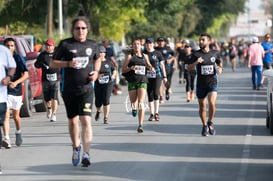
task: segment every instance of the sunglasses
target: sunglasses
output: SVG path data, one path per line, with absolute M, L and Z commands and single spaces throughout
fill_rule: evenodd
M 86 27 L 76 27 L 73 29 L 80 30 L 84 30 L 88 28 Z
M 185 46 L 185 48 L 190 48 L 190 46 Z

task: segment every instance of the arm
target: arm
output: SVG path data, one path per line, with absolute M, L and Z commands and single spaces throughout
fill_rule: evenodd
M 9 67 L 7 76 L 3 79 L 2 79 L 1 83 L 4 85 L 8 85 L 12 78 L 16 70 L 16 68 L 10 68 Z
M 101 67 L 101 62 L 100 58 L 99 58 L 95 60 L 94 65 L 94 70 L 89 73 L 89 77 L 90 81 L 96 81 L 97 80 L 99 71 Z
M 163 75 L 164 84 L 165 83 L 167 82 L 167 77 L 165 67 L 164 61 L 160 61 L 160 64 L 159 65 Z
M 134 66 L 130 67 L 128 67 L 129 61 L 130 63 L 131 56 L 129 53 L 126 57 L 125 62 L 123 64 L 122 69 L 122 73 L 126 73 L 130 71 L 131 70 L 133 70 Z
M 28 79 L 29 76 L 28 71 L 24 71 L 26 72 L 23 72 L 21 77 L 15 81 L 13 82 L 10 81 L 9 83 L 9 87 L 13 89 L 14 88 L 19 84 L 23 82 L 27 79 Z
M 188 65 L 188 71 L 189 71 L 193 70 L 196 66 L 198 64 L 203 62 L 204 60 L 203 61 L 202 57 L 200 57 L 193 63 Z
M 146 64 L 149 70 L 153 71 L 154 73 L 155 71 L 155 70 L 153 66 L 151 64 L 149 60 L 149 57 L 145 54 L 143 54 L 146 62 Z
M 114 66 L 117 67 L 118 67 L 118 65 L 116 61 L 114 56 L 111 56 L 111 60 Z

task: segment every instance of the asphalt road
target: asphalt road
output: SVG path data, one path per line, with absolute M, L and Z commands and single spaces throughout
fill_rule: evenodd
M 198 104 L 196 99 L 190 103 L 186 102 L 184 85 L 178 83 L 178 75 L 176 71 L 173 80 L 171 99 L 160 105 L 160 122 L 151 122 L 145 121 L 143 134 L 137 134 L 137 119 L 132 117 L 125 109 L 127 92 L 127 88 L 123 86 L 123 94 L 111 97 L 111 111 L 109 119 L 109 125 L 104 125 L 102 120 L 97 122 L 92 121 L 94 134 L 93 143 L 91 147 L 91 167 L 85 168 L 72 166 L 71 161 L 72 148 L 68 133 L 67 120 L 62 102 L 57 113 L 57 122 L 51 123 L 46 118 L 45 113 L 34 113 L 31 118 L 22 118 L 23 141 L 22 147 L 15 147 L 14 124 L 11 120 L 11 132 L 12 148 L 8 150 L 2 149 L 0 156 L 3 173 L 0 177 L 1 181 L 15 180 L 36 181 L 74 181 L 78 180 L 127 181 L 137 180 L 142 181 L 198 181 L 202 180 L 219 181 L 273 181 L 273 138 L 265 126 L 266 94 L 265 88 L 259 91 L 252 90 L 250 74 L 248 68 L 238 68 L 234 73 L 227 67 L 219 78 L 220 82 L 215 121 L 216 136 L 201 137 L 201 122 L 198 115 Z M 150 114 L 146 112 L 146 120 Z

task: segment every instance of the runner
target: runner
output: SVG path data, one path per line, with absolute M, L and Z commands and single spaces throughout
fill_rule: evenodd
M 147 83 L 146 70 L 147 67 L 150 71 L 155 72 L 154 68 L 152 66 L 149 61 L 148 56 L 142 53 L 141 44 L 141 40 L 137 38 L 133 41 L 133 43 L 132 47 L 133 47 L 132 53 L 129 53 L 126 58 L 122 68 L 122 72 L 128 82 L 128 89 L 130 100 L 132 107 L 132 114 L 135 118 L 138 114 L 138 119 L 139 125 L 137 129 L 138 134 L 143 132 L 143 122 L 145 113 L 144 102 L 146 95 Z
M 179 61 L 183 62 L 184 68 L 184 77 L 186 81 L 186 86 L 185 84 L 186 90 L 186 98 L 187 102 L 190 102 L 190 100 L 194 100 L 194 86 L 196 74 L 196 70 L 194 69 L 189 71 L 188 69 L 188 65 L 193 63 L 192 60 L 192 49 L 190 44 L 186 44 L 185 47 L 185 53 L 181 54 L 179 60 Z
M 99 54 L 97 44 L 94 40 L 87 39 L 88 30 L 90 29 L 89 20 L 84 17 L 77 17 L 72 22 L 71 30 L 72 34 L 72 37 L 61 41 L 53 56 L 53 59 L 50 63 L 50 67 L 62 68 L 61 73 L 62 73 L 61 90 L 65 106 L 68 119 L 70 137 L 72 142 L 73 151 L 72 158 L 72 165 L 77 166 L 80 162 L 81 146 L 79 137 L 82 138 L 83 154 L 81 163 L 83 167 L 87 167 L 91 164 L 89 153 L 93 135 L 92 134 L 91 116 L 92 112 L 93 93 L 93 89 L 91 85 L 97 78 L 101 63 L 99 60 Z M 81 124 L 81 137 L 80 133 L 79 120 Z
M 146 41 L 146 51 L 143 52 L 148 55 L 150 62 L 156 71 L 155 72 L 147 71 L 148 83 L 147 91 L 149 104 L 150 114 L 148 121 L 159 121 L 159 90 L 161 85 L 162 79 L 163 78 L 165 84 L 167 81 L 166 74 L 165 70 L 164 59 L 161 53 L 158 51 L 154 49 L 154 39 L 152 38 L 147 38 Z
M 12 110 L 12 117 L 14 120 L 16 128 L 15 134 L 16 138 L 15 142 L 16 146 L 20 146 L 22 144 L 23 140 L 22 136 L 21 123 L 20 111 L 22 104 L 22 84 L 29 76 L 27 67 L 24 59 L 20 54 L 16 53 L 16 43 L 14 39 L 12 38 L 6 38 L 4 41 L 4 45 L 9 48 L 13 56 L 16 63 L 16 70 L 14 75 L 10 81 L 9 82 L 8 89 L 8 93 L 7 110 L 3 128 L 4 134 L 4 138 L 2 142 L 2 146 L 8 149 L 11 148 L 9 133 L 10 131 L 10 110 Z
M 261 44 L 264 49 L 265 53 L 263 60 L 263 71 L 265 70 L 272 69 L 272 54 L 273 50 L 272 43 L 269 41 L 271 41 L 271 37 L 270 34 L 266 34 L 264 37 L 264 41 L 261 43 L 263 44 Z M 262 74 L 261 83 L 261 87 L 263 87 L 264 80 L 264 76 Z
M 113 89 L 113 85 L 116 74 L 116 70 L 115 67 L 112 62 L 106 60 L 106 50 L 104 46 L 100 46 L 99 48 L 101 64 L 101 69 L 100 69 L 98 78 L 95 83 L 95 103 L 97 111 L 96 110 L 95 120 L 98 121 L 100 117 L 101 109 L 101 108 L 103 104 L 104 120 L 104 124 L 108 124 L 108 120 L 110 108 L 110 99 L 111 93 Z
M 175 53 L 170 47 L 166 46 L 166 43 L 164 38 L 160 37 L 157 39 L 158 45 L 158 47 L 156 47 L 156 50 L 160 51 L 162 54 L 164 58 L 165 62 L 165 66 L 168 83 L 168 87 L 166 87 L 165 92 L 165 99 L 168 100 L 169 100 L 170 97 L 170 93 L 172 76 L 174 72 L 177 68 L 177 62 L 175 57 Z M 160 98 L 160 102 L 163 103 L 163 86 L 161 83 Z
M 196 94 L 198 99 L 199 107 L 199 115 L 201 119 L 203 126 L 201 134 L 203 136 L 208 136 L 208 130 L 211 135 L 213 135 L 216 133 L 212 122 L 215 114 L 216 109 L 215 105 L 216 103 L 218 82 L 217 75 L 222 73 L 222 61 L 221 63 L 219 52 L 215 50 L 210 50 L 209 47 L 211 36 L 206 33 L 202 33 L 199 38 L 199 44 L 201 49 L 193 53 L 193 59 L 194 63 L 189 65 L 188 68 L 189 71 L 196 68 L 197 72 L 197 87 Z M 206 103 L 208 99 L 209 108 L 208 112 L 209 112 L 208 122 L 207 123 L 206 110 Z
M 43 52 L 38 55 L 37 61 L 33 65 L 37 68 L 42 68 L 42 83 L 44 99 L 47 107 L 47 115 L 46 115 L 49 120 L 49 121 L 54 122 L 56 121 L 56 114 L 58 106 L 59 76 L 59 69 L 49 67 L 50 62 L 54 53 L 55 43 L 52 39 L 48 39 L 45 44 L 45 48 Z

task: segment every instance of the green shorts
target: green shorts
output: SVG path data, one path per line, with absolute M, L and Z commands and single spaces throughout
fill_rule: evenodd
M 141 88 L 147 89 L 147 83 L 134 83 L 128 82 L 128 91 L 140 89 L 138 88 Z

